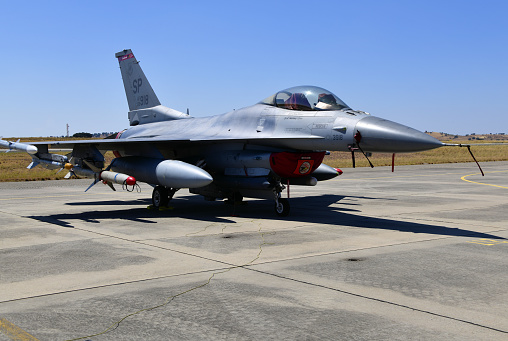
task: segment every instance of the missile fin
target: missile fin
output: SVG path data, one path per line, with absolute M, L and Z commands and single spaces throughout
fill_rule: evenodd
M 40 163 L 37 160 L 33 159 L 33 160 L 27 167 L 27 169 L 32 169 L 38 165 Z
M 113 191 L 117 191 L 116 190 L 112 182 L 107 182 L 107 184 Z
M 86 192 L 97 183 L 100 181 L 97 177 L 92 183 L 85 191 Z M 69 173 L 70 175 L 70 172 Z

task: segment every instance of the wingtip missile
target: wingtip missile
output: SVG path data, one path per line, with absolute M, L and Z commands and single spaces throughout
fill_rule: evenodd
M 36 146 L 25 143 L 20 143 L 19 140 L 16 142 L 1 140 L 0 141 L 0 146 L 2 146 L 8 148 L 8 151 L 15 150 L 24 151 L 30 154 L 37 154 L 38 150 Z

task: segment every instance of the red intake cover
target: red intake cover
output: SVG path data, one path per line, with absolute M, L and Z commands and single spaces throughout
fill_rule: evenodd
M 319 167 L 322 162 L 326 152 L 297 153 L 287 152 L 280 152 L 278 153 L 272 153 L 270 157 L 270 165 L 272 170 L 278 175 L 284 178 L 294 178 L 307 176 Z

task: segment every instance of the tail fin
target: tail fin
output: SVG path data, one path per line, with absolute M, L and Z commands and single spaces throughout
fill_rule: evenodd
M 160 103 L 135 57 L 130 49 L 127 49 L 115 54 L 115 57 L 118 58 L 129 107 L 129 111 L 150 108 L 160 105 Z
M 119 62 L 122 76 L 129 107 L 129 113 L 128 115 L 131 126 L 142 124 L 164 121 L 190 118 L 189 114 L 184 113 L 161 105 L 159 101 L 142 70 L 138 62 L 129 48 L 115 54 Z

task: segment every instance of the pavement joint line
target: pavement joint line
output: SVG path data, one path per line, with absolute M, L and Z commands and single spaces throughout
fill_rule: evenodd
M 119 282 L 100 285 L 88 287 L 56 292 L 42 294 L 31 296 L 17 298 L 3 301 L 0 301 L 0 305 L 1 304 L 12 302 L 45 297 L 71 293 L 97 289 L 125 285 L 162 279 L 169 278 L 185 276 L 200 274 L 209 272 L 220 271 L 225 270 L 231 267 L 225 267 L 223 268 L 218 268 L 178 274 L 160 276 L 129 281 Z
M 282 262 L 309 258 L 339 254 L 353 252 L 363 251 L 382 248 L 414 244 L 427 242 L 460 237 L 466 237 L 464 236 L 443 236 L 441 237 L 429 238 L 416 241 L 404 242 L 383 245 L 361 248 L 345 250 L 328 252 L 310 255 L 301 256 L 269 261 L 261 262 L 254 264 L 248 266 L 255 266 Z M 497 231 L 490 231 L 487 233 L 498 232 L 503 232 L 507 230 L 499 230 Z M 248 268 L 247 266 L 244 268 Z
M 397 219 L 400 219 L 420 221 L 436 223 L 451 224 L 463 226 L 471 225 L 472 226 L 477 226 L 477 224 L 473 224 L 466 222 L 456 222 L 444 220 L 431 219 L 419 218 L 415 218 L 411 217 L 411 218 L 404 217 L 405 215 L 410 213 L 398 213 L 400 214 L 391 215 L 387 215 L 381 216 L 379 217 L 386 218 L 390 218 L 397 217 Z M 498 226 L 494 226 L 487 224 L 481 223 L 483 224 L 482 226 L 496 229 L 498 230 L 491 230 L 484 233 L 488 233 L 499 232 L 507 231 L 508 229 L 499 229 L 499 227 Z M 419 213 L 423 213 L 421 212 L 416 212 Z M 442 212 L 444 211 L 440 211 L 438 212 Z
M 235 265 L 205 257 L 196 255 L 182 251 L 176 250 L 155 245 L 122 237 L 112 235 L 95 231 L 90 230 L 78 227 L 73 227 L 73 229 L 98 235 L 103 237 L 107 237 L 120 240 L 138 244 L 148 246 L 178 253 L 199 258 L 211 261 L 216 262 L 230 266 L 237 266 Z M 23 216 L 18 214 L 12 213 L 12 215 L 23 218 L 30 219 L 30 217 Z M 54 225 L 50 222 L 41 221 L 44 223 Z
M 17 217 L 25 218 L 27 217 L 21 216 L 21 215 L 10 212 L 7 212 L 0 210 L 0 213 Z
M 301 280 L 277 274 L 267 272 L 260 270 L 254 269 L 250 270 L 268 275 L 282 279 L 288 280 L 307 285 L 312 286 L 334 291 L 353 296 L 382 303 L 391 305 L 423 313 L 464 323 L 483 328 L 502 333 L 508 334 L 508 331 L 503 330 L 496 328 L 484 325 L 470 321 L 441 314 L 426 310 L 411 307 L 407 305 L 402 304 L 360 294 L 359 294 L 341 289 Z

